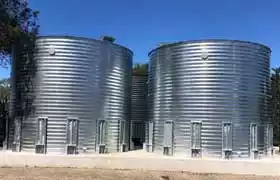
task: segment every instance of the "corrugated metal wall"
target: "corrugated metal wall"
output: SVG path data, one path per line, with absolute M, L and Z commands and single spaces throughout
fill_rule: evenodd
M 31 62 L 32 53 L 29 49 L 25 48 L 26 47 L 22 48 L 21 40 L 14 44 L 12 54 L 11 82 L 11 87 L 12 89 L 11 94 L 11 98 L 9 112 L 10 115 L 8 127 L 9 128 L 8 137 L 8 148 L 11 149 L 17 138 L 20 138 L 21 130 L 19 129 L 16 130 L 16 125 L 15 127 L 16 120 L 22 121 L 30 117 L 34 109 L 33 105 L 34 97 L 34 76 L 36 63 L 35 65 L 32 60 Z
M 149 93 L 148 97 L 149 105 L 149 120 L 154 121 L 153 138 L 153 151 L 163 153 L 164 133 L 164 122 L 170 120 L 174 122 L 174 138 L 173 151 L 174 155 L 178 155 L 191 156 L 191 134 L 192 131 L 191 124 L 193 122 L 201 123 L 201 131 L 196 133 L 201 133 L 201 140 L 202 156 L 222 157 L 222 123 L 230 123 L 232 128 L 232 151 L 234 155 L 238 154 L 242 157 L 248 157 L 251 151 L 250 144 L 250 123 L 256 123 L 258 127 L 258 146 L 261 153 L 267 152 L 265 129 L 260 126 L 266 126 L 270 121 L 270 117 L 268 113 L 268 98 L 270 51 L 268 47 L 255 43 L 241 41 L 219 40 L 201 40 L 199 41 L 190 41 L 164 45 L 153 50 L 149 54 L 150 59 L 149 86 Z
M 145 124 L 147 120 L 148 115 L 147 108 L 147 83 L 148 75 L 140 75 L 134 74 L 132 77 L 132 90 L 131 119 L 131 143 L 133 143 L 132 149 L 139 148 L 141 147 L 134 147 L 137 146 L 141 146 L 140 144 L 144 143 L 145 139 Z
M 66 126 L 67 118 L 74 117 L 79 119 L 79 150 L 86 148 L 88 153 L 96 150 L 96 141 L 97 120 L 102 119 L 107 121 L 107 131 L 106 144 L 109 152 L 115 152 L 120 150 L 120 135 L 119 122 L 123 120 L 127 123 L 126 128 L 126 145 L 128 145 L 130 111 L 131 89 L 132 52 L 128 49 L 110 42 L 91 39 L 65 36 L 47 36 L 38 38 L 36 42 L 34 56 L 34 75 L 32 79 L 34 86 L 34 102 L 32 102 L 33 110 L 30 116 L 24 118 L 22 122 L 21 147 L 23 151 L 35 151 L 34 143 L 38 132 L 37 121 L 38 117 L 48 117 L 47 132 L 47 152 L 52 153 L 64 153 L 66 144 Z M 15 65 L 20 68 L 14 68 L 14 74 L 21 73 L 22 69 L 21 64 Z M 14 83 L 18 84 L 19 80 L 13 79 Z M 16 78 L 21 79 L 18 75 Z

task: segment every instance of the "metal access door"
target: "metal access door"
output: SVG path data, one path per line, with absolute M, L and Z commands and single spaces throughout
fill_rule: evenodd
M 257 147 L 258 143 L 258 128 L 256 124 L 251 124 L 250 129 L 250 145 L 251 151 L 257 151 L 258 149 L 258 145 Z
M 21 127 L 22 125 L 20 117 L 16 117 L 14 120 L 14 127 L 15 125 L 14 132 L 14 137 L 12 145 L 12 151 L 20 152 L 21 150 L 21 129 L 22 129 Z
M 250 156 L 253 160 L 254 159 L 258 158 L 258 128 L 257 124 L 251 124 L 250 127 Z
M 166 121 L 164 125 L 164 133 L 163 146 L 164 150 L 163 148 L 163 154 L 166 155 L 173 155 L 173 146 L 174 134 L 173 129 L 174 131 L 173 126 L 173 121 Z
M 230 123 L 223 123 L 223 129 L 222 127 L 223 137 L 222 135 L 223 139 L 222 137 L 223 141 L 223 150 L 232 150 L 232 124 Z
M 192 122 L 192 129 L 191 127 L 192 134 L 191 139 L 192 149 L 201 149 L 201 122 Z
M 37 135 L 35 148 L 35 152 L 38 153 L 44 154 L 46 153 L 47 145 L 47 124 L 48 118 L 46 117 L 39 117 L 37 120 L 37 128 L 38 126 Z
M 69 118 L 67 124 L 67 144 L 70 145 L 77 146 L 78 144 L 78 135 L 79 123 L 78 119 L 74 118 Z
M 103 120 L 97 120 L 97 130 L 96 143 L 97 151 L 101 154 L 106 152 L 106 137 L 107 133 L 106 132 L 106 128 L 107 124 L 105 120 L 101 119 Z
M 272 124 L 268 124 L 267 127 L 267 135 L 268 133 L 267 137 L 269 137 L 267 139 L 268 143 L 267 141 L 268 147 L 268 151 L 270 151 L 270 155 L 273 155 L 274 154 L 273 149 L 273 125 Z
M 232 124 L 229 122 L 224 122 L 222 125 L 222 146 L 223 152 L 222 150 L 223 155 L 222 153 L 223 158 L 228 159 L 230 159 L 232 156 L 232 142 L 233 144 L 232 139 Z
M 201 131 L 202 123 L 198 121 L 193 121 L 191 124 L 191 154 L 192 157 L 200 157 L 201 155 Z
M 121 152 L 125 152 L 126 150 L 126 131 L 127 133 L 126 128 L 126 121 L 122 120 L 120 120 L 119 123 L 119 140 L 120 150 Z
M 77 153 L 78 143 L 79 126 L 79 122 L 77 118 L 68 118 L 67 121 L 67 127 L 66 138 L 66 142 L 67 154 L 75 154 Z
M 153 137 L 154 133 L 153 135 L 154 127 L 154 122 L 152 121 L 148 121 L 146 126 L 147 130 L 145 131 L 147 131 L 146 138 L 146 148 L 147 152 L 152 152 L 153 150 Z

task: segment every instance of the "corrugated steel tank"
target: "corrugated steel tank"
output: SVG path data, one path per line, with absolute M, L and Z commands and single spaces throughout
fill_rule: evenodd
M 148 118 L 147 105 L 147 90 L 148 92 L 147 84 L 148 74 L 141 74 L 133 73 L 132 78 L 132 93 L 131 114 L 131 142 L 132 148 L 130 149 L 137 149 L 142 148 L 142 145 L 145 141 L 145 125 Z
M 251 157 L 253 152 L 257 151 L 259 155 L 266 155 L 272 146 L 269 139 L 271 138 L 270 117 L 268 111 L 270 58 L 271 50 L 267 47 L 260 44 L 242 41 L 228 40 L 197 40 L 195 41 L 184 41 L 160 46 L 153 50 L 149 54 L 150 61 L 149 68 L 149 86 L 148 94 L 149 108 L 150 132 L 147 131 L 147 144 L 151 146 L 154 152 L 163 153 L 165 147 L 170 147 L 170 154 L 175 155 L 191 156 L 196 154 L 196 149 L 200 149 L 199 156 L 223 157 L 224 152 L 228 149 L 231 153 L 231 157 Z M 257 132 L 253 130 L 255 124 L 257 128 Z M 257 147 L 253 147 L 253 143 L 257 143 Z M 252 139 L 253 133 L 257 140 Z M 227 135 L 223 134 L 227 131 Z
M 129 128 L 131 93 L 131 80 L 132 58 L 133 54 L 130 50 L 126 48 L 108 41 L 68 36 L 44 36 L 38 38 L 35 43 L 34 62 L 36 65 L 33 70 L 35 75 L 31 77 L 34 85 L 34 101 L 32 105 L 33 109 L 29 116 L 23 119 L 21 125 L 21 151 L 35 151 L 35 142 L 38 135 L 38 131 L 37 118 L 47 118 L 47 128 L 46 139 L 47 153 L 65 153 L 67 134 L 67 119 L 78 119 L 78 151 L 93 152 L 98 151 L 98 143 L 97 139 L 98 133 L 97 120 L 106 120 L 106 125 L 105 140 L 101 142 L 105 144 L 108 152 L 115 152 L 120 151 L 122 143 L 128 147 L 129 141 Z M 120 132 L 120 125 L 122 121 L 125 123 L 125 132 Z M 14 68 L 14 74 L 20 73 L 22 67 Z M 13 81 L 17 83 L 24 77 L 16 76 Z M 121 137 L 123 137 L 125 142 L 121 142 Z

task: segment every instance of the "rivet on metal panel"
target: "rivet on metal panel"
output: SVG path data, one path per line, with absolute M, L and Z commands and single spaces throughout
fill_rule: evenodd
M 53 56 L 54 54 L 55 56 L 56 51 L 54 47 L 52 45 L 49 49 L 49 55 Z
M 205 51 L 203 52 L 201 57 L 204 62 L 205 64 L 208 59 L 208 55 L 209 57 L 208 52 Z

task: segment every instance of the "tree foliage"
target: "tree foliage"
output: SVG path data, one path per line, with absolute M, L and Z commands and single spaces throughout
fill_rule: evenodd
M 270 103 L 271 107 L 271 116 L 273 124 L 274 134 L 274 142 L 275 144 L 279 144 L 280 142 L 280 67 L 278 68 L 272 69 L 271 80 L 271 99 Z
M 8 102 L 8 101 L 10 97 L 11 91 L 10 84 L 10 80 L 9 78 L 5 78 L 1 80 L 0 81 L 0 102 Z
M 10 63 L 9 60 L 9 55 L 11 55 L 12 47 L 16 41 L 21 40 L 22 46 L 27 45 L 31 42 L 34 42 L 35 38 L 39 31 L 38 16 L 39 12 L 28 7 L 28 2 L 25 0 L 0 0 L 0 64 L 5 66 Z
M 21 116 L 20 120 L 17 120 L 17 123 L 13 121 L 9 122 L 9 128 L 15 129 L 16 132 L 20 132 L 19 130 L 18 121 L 22 121 L 23 116 L 26 112 L 28 113 L 30 108 L 27 104 L 31 104 L 25 99 L 32 99 L 27 95 L 33 90 L 30 88 L 30 78 L 32 75 L 32 71 L 26 71 L 29 69 L 34 69 L 35 64 L 32 56 L 37 35 L 39 33 L 39 29 L 38 18 L 39 12 L 28 7 L 28 3 L 27 0 L 0 0 L 0 65 L 3 66 L 10 65 L 10 56 L 13 55 L 13 61 L 23 70 L 15 72 L 23 72 L 25 73 L 24 77 L 22 74 L 14 74 L 14 76 L 20 80 L 19 86 L 17 85 L 14 87 L 15 89 L 14 93 L 15 99 L 20 99 L 14 104 L 18 107 L 13 107 L 13 109 L 18 109 L 14 114 L 13 112 L 13 117 L 17 116 Z M 8 117 L 8 103 L 10 95 L 10 91 L 9 87 L 2 86 L 0 90 L 1 98 L 2 100 L 0 104 L 1 114 L 2 118 Z M 17 135 L 13 137 L 17 140 Z M 12 144 L 8 142 L 9 146 Z
M 134 64 L 133 69 L 133 75 L 148 75 L 148 64 L 146 63 L 147 64 L 142 64 L 136 63 L 138 64 Z
M 1 121 L 0 123 L 3 123 L 3 119 L 7 116 L 8 116 L 8 103 L 10 99 L 11 93 L 10 83 L 10 79 L 9 78 L 5 78 L 5 79 L 0 80 L 0 117 Z

